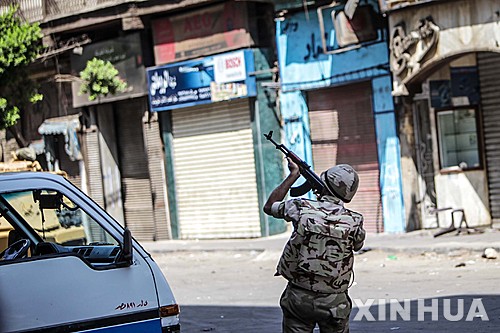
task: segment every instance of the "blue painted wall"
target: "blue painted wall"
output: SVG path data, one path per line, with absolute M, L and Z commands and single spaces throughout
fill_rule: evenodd
M 404 232 L 406 228 L 402 188 L 402 175 L 401 168 L 399 139 L 396 130 L 396 121 L 393 100 L 391 93 L 391 80 L 389 76 L 384 76 L 372 79 L 373 103 L 373 108 L 377 138 L 377 145 L 380 169 L 380 181 L 385 232 L 394 233 Z
M 321 41 L 320 19 L 316 10 L 298 11 L 287 15 L 276 23 L 278 59 L 281 80 L 280 107 L 284 121 L 285 143 L 314 168 L 309 128 L 308 106 L 303 92 L 308 90 L 370 80 L 372 84 L 373 100 L 372 100 L 375 123 L 380 170 L 380 181 L 383 207 L 384 229 L 388 232 L 405 232 L 404 210 L 402 194 L 401 167 L 399 149 L 399 141 L 397 136 L 393 100 L 391 94 L 391 81 L 388 62 L 388 53 L 385 30 L 380 29 L 377 41 L 348 51 L 331 54 L 326 54 L 322 51 L 325 47 L 332 50 L 338 47 L 330 14 L 333 9 L 324 10 L 322 14 L 326 45 Z M 378 1 L 372 1 L 376 9 Z

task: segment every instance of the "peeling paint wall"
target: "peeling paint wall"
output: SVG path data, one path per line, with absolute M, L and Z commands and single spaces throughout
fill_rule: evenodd
M 380 189 L 383 206 L 382 216 L 385 230 L 391 232 L 404 232 L 406 227 L 402 193 L 400 147 L 391 92 L 392 86 L 388 64 L 388 54 L 385 30 L 379 30 L 378 39 L 371 42 L 352 46 L 349 50 L 337 51 L 335 26 L 329 18 L 331 10 L 322 13 L 318 10 L 298 11 L 286 15 L 276 24 L 278 56 L 281 79 L 280 105 L 283 116 L 286 143 L 314 169 L 311 144 L 308 102 L 306 96 L 308 91 L 329 87 L 346 85 L 370 80 L 372 93 L 371 100 L 376 132 L 377 147 L 380 170 Z M 321 22 L 324 24 L 325 40 L 322 40 Z M 370 1 L 376 10 L 378 6 L 377 1 Z M 327 49 L 325 54 L 325 44 Z

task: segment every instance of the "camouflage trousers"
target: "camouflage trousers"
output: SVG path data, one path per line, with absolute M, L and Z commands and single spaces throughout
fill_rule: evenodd
M 351 301 L 347 293 L 333 294 L 327 294 L 311 291 L 297 287 L 289 283 L 282 295 L 280 300 L 280 304 L 283 314 L 283 321 L 282 325 L 283 333 L 312 333 L 317 323 L 321 333 L 349 333 L 349 317 L 352 306 Z

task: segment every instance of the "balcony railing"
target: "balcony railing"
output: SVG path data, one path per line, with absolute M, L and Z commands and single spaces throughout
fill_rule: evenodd
M 27 22 L 45 22 L 61 18 L 75 15 L 117 5 L 120 4 L 132 2 L 143 2 L 149 0 L 0 0 L 0 12 L 4 12 L 9 5 L 19 5 L 19 13 Z
M 150 0 L 0 0 L 0 13 L 4 11 L 10 4 L 18 4 L 20 8 L 20 14 L 26 21 L 33 22 L 46 22 L 65 17 L 76 15 L 125 3 L 131 3 L 146 2 Z M 402 8 L 408 6 L 422 4 L 434 1 L 453 1 L 451 0 L 378 0 L 382 10 L 392 10 Z M 274 3 L 278 11 L 281 7 L 286 8 L 297 6 L 303 6 L 305 2 L 298 0 L 271 0 L 270 2 Z M 316 1 L 308 1 L 312 4 Z

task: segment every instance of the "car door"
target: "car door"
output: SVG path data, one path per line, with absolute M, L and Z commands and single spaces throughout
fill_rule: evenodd
M 63 183 L 34 178 L 22 185 L 14 181 L 2 182 L 0 198 L 0 218 L 9 222 L 14 230 L 31 243 L 30 251 L 22 258 L 0 261 L 0 332 L 78 332 L 90 330 L 94 332 L 162 332 L 158 309 L 158 300 L 151 268 L 136 247 L 134 251 L 131 266 L 119 262 L 123 247 L 120 227 L 94 203 Z

